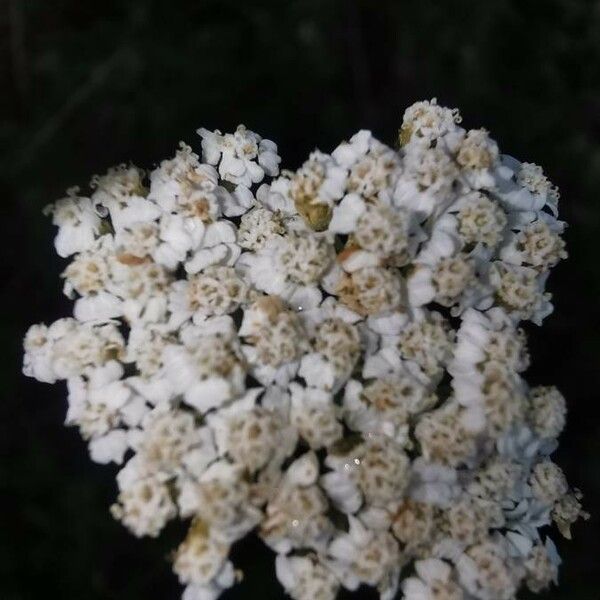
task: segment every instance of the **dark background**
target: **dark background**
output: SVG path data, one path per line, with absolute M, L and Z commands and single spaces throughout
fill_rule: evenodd
M 115 163 L 132 161 L 147 168 L 173 153 L 180 138 L 200 149 L 194 130 L 200 126 L 230 131 L 240 122 L 278 143 L 285 166 L 295 169 L 316 145 L 326 152 L 361 127 L 371 128 L 383 140 L 393 145 L 404 108 L 416 100 L 437 96 L 442 104 L 460 107 L 466 127 L 487 127 L 506 153 L 541 164 L 562 192 L 561 214 L 570 224 L 567 236 L 570 258 L 556 269 L 549 282 L 557 307 L 541 328 L 529 327 L 533 360 L 530 382 L 558 385 L 569 400 L 570 418 L 557 458 L 573 485 L 582 488 L 592 520 L 575 527 L 575 541 L 559 544 L 564 561 L 560 587 L 543 596 L 548 599 L 599 600 L 600 427 L 598 422 L 600 341 L 598 244 L 600 240 L 600 3 L 586 0 L 372 1 L 341 0 L 179 1 L 4 0 L 0 13 L 0 160 L 1 320 L 0 485 L 0 599 L 171 600 L 180 593 L 166 558 L 181 532 L 171 528 L 160 540 L 136 540 L 106 512 L 115 495 L 114 469 L 91 464 L 76 431 L 62 427 L 66 404 L 64 387 L 40 384 L 20 376 L 21 339 L 29 323 L 53 320 L 69 313 L 69 304 L 61 295 L 60 271 L 65 267 L 52 251 L 53 226 L 40 214 L 43 206 L 61 196 L 67 186 L 85 183 Z M 236 548 L 235 556 L 247 579 L 226 598 L 281 598 L 269 557 L 259 542 L 249 541 Z

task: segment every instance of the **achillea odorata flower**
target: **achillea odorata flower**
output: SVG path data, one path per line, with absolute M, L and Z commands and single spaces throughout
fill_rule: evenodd
M 329 154 L 315 150 L 297 172 L 280 171 L 276 145 L 241 126 L 232 135 L 200 129 L 202 157 L 185 144 L 150 173 L 123 164 L 92 180 L 89 198 L 74 188 L 47 210 L 59 228 L 55 243 L 59 256 L 72 259 L 63 272 L 65 293 L 75 301 L 74 317 L 32 326 L 25 336 L 24 374 L 45 382 L 67 381 L 69 406 L 66 424 L 79 426 L 94 461 L 123 463 L 112 514 L 137 536 L 157 536 L 170 519 L 188 520 L 190 530 L 173 555 L 173 568 L 185 588 L 183 600 L 213 599 L 241 578 L 228 558 L 231 545 L 254 530 L 277 554 L 276 573 L 287 593 L 297 600 L 332 600 L 341 587 L 374 586 L 384 600 L 391 600 L 400 587 L 406 600 L 512 600 L 522 585 L 537 593 L 556 581 L 560 560 L 545 528 L 553 522 L 565 537 L 583 512 L 579 495 L 549 456 L 566 421 L 566 401 L 554 386 L 529 387 L 522 375 L 530 362 L 521 320 L 539 323 L 553 310 L 545 286 L 549 270 L 566 256 L 557 210 L 558 192 L 538 166 L 502 155 L 487 130 L 463 130 L 458 110 L 443 108 L 435 100 L 416 103 L 404 114 L 397 151 L 362 130 Z M 400 582 L 402 568 L 411 562 L 413 574 Z

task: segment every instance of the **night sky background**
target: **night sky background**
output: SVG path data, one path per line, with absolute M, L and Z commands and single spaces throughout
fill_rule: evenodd
M 460 107 L 466 127 L 488 127 L 504 152 L 541 165 L 562 191 L 560 210 L 569 227 L 566 235 L 570 257 L 553 271 L 548 288 L 554 293 L 555 313 L 540 327 L 528 327 L 533 363 L 527 379 L 534 384 L 556 384 L 569 400 L 570 418 L 556 457 L 573 485 L 582 489 L 592 520 L 575 526 L 573 542 L 558 542 L 564 561 L 559 587 L 540 597 L 550 600 L 599 600 L 600 424 L 597 417 L 600 398 L 600 256 L 600 2 L 589 0 L 401 0 L 397 1 L 321 0 L 168 0 L 3 0 L 0 4 L 0 316 L 0 500 L 0 600 L 149 600 L 176 600 L 180 589 L 166 559 L 183 531 L 174 525 L 159 540 L 135 539 L 107 513 L 116 493 L 115 468 L 93 465 L 76 431 L 62 427 L 67 399 L 64 385 L 48 386 L 21 376 L 21 339 L 29 324 L 69 315 L 70 303 L 62 296 L 59 275 L 65 265 L 52 251 L 53 227 L 40 211 L 73 184 L 85 187 L 91 176 L 124 161 L 148 168 L 173 154 L 180 139 L 200 149 L 195 131 L 199 126 L 231 132 L 239 122 L 278 143 L 284 166 L 296 169 L 315 146 L 327 152 L 360 128 L 370 128 L 382 140 L 393 145 L 404 108 L 417 100 L 437 96 L 441 104 Z M 274 576 L 270 553 L 255 539 L 237 545 L 233 558 L 246 573 L 245 581 L 223 598 L 283 598 Z M 350 597 L 375 597 L 363 591 Z

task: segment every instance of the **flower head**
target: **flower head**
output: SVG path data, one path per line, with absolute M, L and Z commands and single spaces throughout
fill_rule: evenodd
M 240 125 L 233 134 L 199 129 L 201 153 L 184 144 L 150 173 L 128 164 L 93 178 L 88 197 L 74 189 L 47 209 L 59 231 L 54 242 L 59 256 L 70 259 L 63 272 L 65 294 L 74 300 L 74 316 L 32 326 L 25 335 L 23 373 L 47 383 L 66 379 L 69 405 L 66 423 L 78 427 L 95 462 L 124 464 L 117 475 L 118 493 L 110 512 L 136 536 L 157 536 L 171 519 L 187 520 L 189 529 L 173 555 L 172 568 L 184 587 L 183 600 L 214 600 L 241 578 L 229 558 L 232 545 L 253 530 L 276 552 L 276 574 L 288 595 L 297 600 L 333 600 L 340 588 L 375 587 L 383 600 L 392 600 L 400 587 L 406 600 L 511 600 L 523 585 L 538 593 L 557 579 L 559 559 L 551 540 L 539 532 L 553 523 L 566 538 L 577 518 L 586 518 L 579 493 L 549 456 L 566 422 L 566 401 L 553 386 L 528 387 L 523 375 L 530 362 L 521 320 L 539 323 L 553 310 L 545 288 L 549 272 L 566 254 L 557 210 L 558 192 L 538 166 L 505 156 L 485 129 L 463 130 L 458 110 L 441 107 L 435 99 L 411 105 L 403 115 L 399 150 L 391 149 L 363 129 L 328 154 L 315 149 L 298 170 L 279 172 L 277 145 Z

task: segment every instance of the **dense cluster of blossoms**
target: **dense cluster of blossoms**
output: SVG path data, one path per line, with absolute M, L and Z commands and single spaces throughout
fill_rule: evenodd
M 430 101 L 414 103 L 404 114 L 397 151 L 362 130 L 328 154 L 315 150 L 297 172 L 280 171 L 276 145 L 241 126 L 232 135 L 200 129 L 201 158 L 187 144 L 149 173 L 125 164 L 93 179 L 89 198 L 74 190 L 47 209 L 59 231 L 55 243 L 59 255 L 72 260 L 63 273 L 65 294 L 74 299 L 74 317 L 32 326 L 25 337 L 24 373 L 46 383 L 66 379 L 68 390 L 67 424 L 79 426 L 94 461 L 125 463 L 117 477 L 119 491 L 111 513 L 137 536 L 157 536 L 171 519 L 189 520 L 189 532 L 173 554 L 173 569 L 185 588 L 183 600 L 213 600 L 242 577 L 227 558 L 232 544 L 254 530 L 276 554 L 276 576 L 295 600 L 332 600 L 340 587 L 376 586 L 382 599 L 391 600 L 400 591 L 406 600 L 511 600 L 522 585 L 537 593 L 556 581 L 559 557 L 544 527 L 554 522 L 565 537 L 582 512 L 579 492 L 569 487 L 562 471 L 549 457 L 565 424 L 566 402 L 556 387 L 529 387 L 522 375 L 529 361 L 521 320 L 539 324 L 553 309 L 544 287 L 550 269 L 566 255 L 557 213 L 558 192 L 538 166 L 504 156 L 484 129 L 465 131 L 458 113 Z

